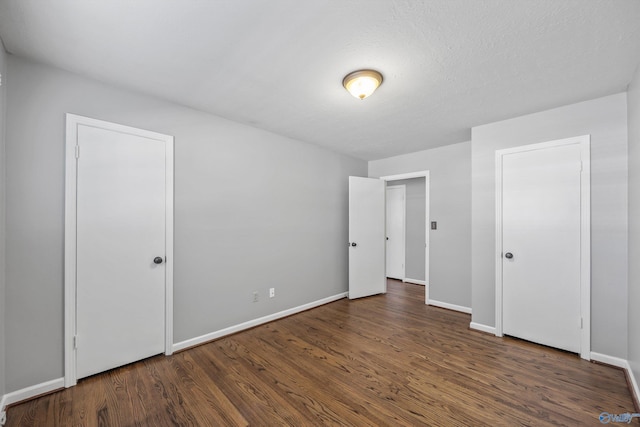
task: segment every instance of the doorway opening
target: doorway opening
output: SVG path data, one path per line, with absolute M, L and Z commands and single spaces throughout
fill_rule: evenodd
M 406 226 L 407 218 L 407 200 L 406 189 L 407 185 L 403 184 L 397 185 L 386 185 L 386 278 L 395 279 L 404 281 L 406 277 L 406 243 L 408 230 Z M 422 254 L 424 250 L 424 243 L 418 249 Z
M 400 279 L 404 282 L 425 285 L 425 305 L 429 300 L 429 224 L 430 220 L 429 209 L 429 188 L 430 179 L 429 170 L 409 173 L 385 176 L 379 178 L 385 181 L 388 188 L 404 185 L 406 190 L 405 203 L 405 250 L 403 255 L 404 259 L 404 274 Z M 421 209 L 416 208 L 419 204 Z

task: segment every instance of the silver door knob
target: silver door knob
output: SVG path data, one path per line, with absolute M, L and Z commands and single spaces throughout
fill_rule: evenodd
M 155 257 L 153 261 L 156 264 L 161 264 L 163 262 L 163 258 L 161 257 Z
M 514 258 L 513 257 L 513 254 L 509 252 L 508 251 L 505 255 L 505 258 L 510 259 Z

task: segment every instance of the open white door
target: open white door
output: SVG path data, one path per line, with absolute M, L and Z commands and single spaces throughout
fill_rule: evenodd
M 349 177 L 349 298 L 353 299 L 387 292 L 386 291 L 385 262 L 385 182 L 379 179 L 356 177 Z

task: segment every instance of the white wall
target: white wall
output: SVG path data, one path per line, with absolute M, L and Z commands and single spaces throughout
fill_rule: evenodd
M 405 185 L 406 189 L 405 212 L 406 210 L 405 243 L 405 278 L 425 281 L 425 177 L 402 180 L 390 181 L 386 182 L 388 186 L 397 185 Z
M 626 306 L 627 288 L 627 117 L 626 92 L 602 98 L 473 128 L 471 149 L 472 155 L 472 286 L 473 322 L 495 327 L 495 258 L 495 150 L 587 134 L 591 134 L 592 272 L 592 351 L 620 358 L 627 358 L 627 311 Z
M 640 213 L 640 66 L 636 71 L 635 76 L 629 88 L 628 95 L 629 178 L 629 257 L 631 261 L 629 265 L 628 306 L 628 359 L 637 384 L 640 384 L 640 261 Z
M 464 307 L 471 307 L 471 145 L 471 141 L 399 156 L 369 162 L 369 177 L 377 177 L 426 170 L 430 170 L 430 221 L 438 221 L 438 230 L 430 231 L 430 258 L 429 299 Z
M 6 91 L 7 84 L 6 73 L 6 53 L 0 39 L 0 72 L 2 83 L 0 87 L 0 400 L 5 392 L 5 308 L 5 207 L 5 186 L 6 181 L 5 176 L 5 135 Z
M 175 213 L 174 340 L 178 342 L 347 291 L 348 175 L 366 176 L 366 162 L 180 106 L 91 81 L 69 73 L 8 56 L 8 79 L 12 79 L 8 94 L 6 149 L 7 169 L 6 392 L 10 392 L 63 376 L 63 281 L 64 113 L 70 112 L 175 136 Z M 265 298 L 269 286 L 277 288 L 275 299 Z M 262 295 L 260 303 L 251 302 L 254 289 Z

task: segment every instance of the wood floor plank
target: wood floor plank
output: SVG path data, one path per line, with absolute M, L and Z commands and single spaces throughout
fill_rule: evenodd
M 345 299 L 166 357 L 161 355 L 81 380 L 77 386 L 10 407 L 6 426 L 268 426 L 281 425 L 304 426 L 333 425 L 367 426 L 600 425 L 598 417 L 601 412 L 618 413 L 635 412 L 623 370 L 582 360 L 576 355 L 508 337 L 501 338 L 469 329 L 470 315 L 424 305 L 424 287 L 390 280 L 387 294 L 355 300 Z

